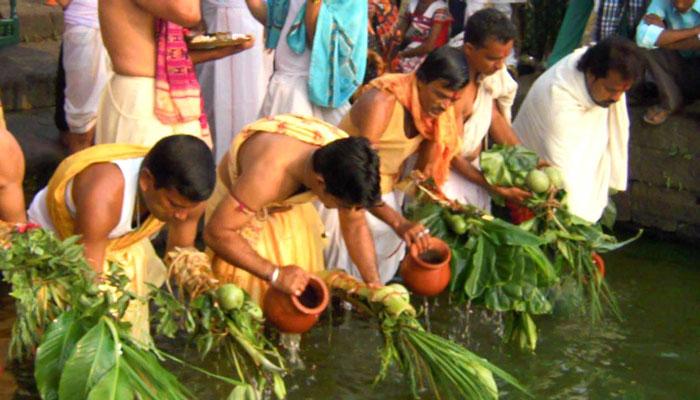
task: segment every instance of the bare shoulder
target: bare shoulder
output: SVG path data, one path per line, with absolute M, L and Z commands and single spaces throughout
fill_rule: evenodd
M 373 141 L 377 141 L 382 133 L 386 130 L 390 122 L 397 99 L 394 95 L 375 88 L 372 88 L 365 92 L 353 105 L 350 112 L 350 116 L 354 125 L 359 128 L 362 135 Z
M 124 177 L 118 166 L 112 163 L 97 163 L 88 167 L 73 178 L 73 197 L 79 209 L 81 205 L 92 208 L 113 208 L 120 211 L 123 199 L 124 187 Z
M 22 179 L 24 175 L 25 162 L 22 150 L 14 136 L 7 130 L 0 128 L 0 154 L 3 154 L 3 158 L 0 162 L 0 182 L 7 183 Z

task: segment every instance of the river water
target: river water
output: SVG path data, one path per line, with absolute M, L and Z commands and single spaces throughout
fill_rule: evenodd
M 644 238 L 617 252 L 605 255 L 609 283 L 616 294 L 624 317 L 623 321 L 607 320 L 592 328 L 587 319 L 558 315 L 535 318 L 539 328 L 539 341 L 536 353 L 528 354 L 503 346 L 496 332 L 500 326 L 497 319 L 475 307 L 468 313 L 465 306 L 449 305 L 446 297 L 431 301 L 430 325 L 433 332 L 454 339 L 512 374 L 527 386 L 537 399 L 700 399 L 700 249 Z M 371 382 L 379 367 L 380 334 L 373 321 L 347 314 L 332 321 L 327 318 L 303 337 L 300 354 L 305 364 L 305 369 L 295 369 L 286 379 L 290 399 L 410 399 L 409 387 L 396 372 L 374 387 Z M 178 376 L 201 399 L 225 398 L 230 388 L 186 370 L 177 369 Z M 16 390 L 11 371 L 0 377 L 0 398 L 32 398 L 31 393 L 24 389 Z M 516 399 L 524 396 L 501 384 L 501 399 Z M 0 344 L 7 342 L 7 312 L 3 309 Z M 162 342 L 163 348 L 170 351 L 182 348 L 182 343 Z M 9 303 L 6 297 L 1 301 L 5 310 Z

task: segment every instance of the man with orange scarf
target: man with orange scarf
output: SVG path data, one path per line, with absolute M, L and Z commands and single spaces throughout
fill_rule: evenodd
M 397 189 L 397 184 L 410 168 L 410 159 L 417 154 L 418 160 L 415 168 L 434 178 L 439 185 L 444 183 L 448 174 L 451 160 L 458 147 L 461 118 L 454 106 L 460 91 L 467 85 L 469 75 L 465 58 L 460 51 L 444 46 L 430 53 L 424 62 L 414 74 L 388 74 L 374 80 L 353 105 L 350 111 L 338 126 L 353 136 L 365 136 L 374 144 L 380 159 L 382 204 L 369 209 L 372 215 L 366 215 L 374 239 L 381 281 L 386 283 L 394 276 L 405 251 L 405 246 L 417 242 L 421 248 L 425 248 L 430 235 L 423 225 L 409 221 L 400 212 L 403 200 L 403 193 Z M 326 264 L 342 268 L 357 277 L 359 272 L 348 256 L 344 240 L 339 233 L 337 215 L 334 211 L 319 207 L 330 243 L 325 252 Z
M 211 145 L 211 139 L 202 103 L 199 85 L 193 69 L 193 64 L 225 57 L 252 47 L 252 40 L 239 45 L 206 50 L 188 50 L 184 38 L 183 27 L 197 26 L 201 17 L 199 0 L 111 0 L 99 2 L 98 7 L 103 41 L 113 65 L 114 74 L 106 85 L 101 98 L 98 111 L 95 143 L 128 143 L 150 146 L 163 137 L 174 134 L 189 134 L 199 137 Z
M 204 212 L 205 202 L 213 191 L 215 180 L 215 167 L 211 151 L 203 141 L 190 135 L 173 135 L 160 140 L 151 148 L 136 145 L 116 144 L 98 145 L 79 152 L 65 159 L 59 166 L 47 186 L 36 195 L 28 211 L 29 220 L 56 232 L 61 239 L 80 234 L 87 260 L 99 276 L 106 272 L 105 265 L 109 262 L 117 263 L 132 281 L 128 289 L 140 297 L 148 293 L 147 283 L 159 286 L 165 280 L 165 267 L 154 251 L 149 238 L 167 224 L 168 228 L 167 249 L 193 246 L 198 222 Z M 132 335 L 141 340 L 148 340 L 148 305 L 136 299 L 129 306 L 124 319 L 132 323 Z

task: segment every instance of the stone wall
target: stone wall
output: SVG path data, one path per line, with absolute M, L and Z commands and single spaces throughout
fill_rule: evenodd
M 681 239 L 693 242 L 700 242 L 700 102 L 696 102 L 660 126 L 650 126 L 642 121 L 643 108 L 631 108 L 632 126 L 631 130 L 630 149 L 629 183 L 627 192 L 614 196 L 618 209 L 618 221 L 626 223 L 654 229 L 664 233 L 672 233 Z

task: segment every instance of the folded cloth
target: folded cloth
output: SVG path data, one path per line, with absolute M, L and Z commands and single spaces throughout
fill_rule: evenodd
M 154 113 L 163 124 L 174 124 L 187 122 L 199 119 L 202 130 L 208 130 L 208 125 L 200 88 L 184 38 L 184 28 L 174 23 L 158 19 L 156 23 L 156 36 L 157 52 L 155 76 L 155 96 Z

